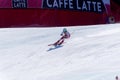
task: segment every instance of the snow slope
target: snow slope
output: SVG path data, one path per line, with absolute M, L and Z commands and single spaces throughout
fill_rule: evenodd
M 115 76 L 120 74 L 120 24 L 111 24 L 109 25 L 103 25 L 87 26 L 83 26 L 69 27 L 68 29 L 71 34 L 71 38 L 65 41 L 65 42 L 62 47 L 49 51 L 48 51 L 51 47 L 47 45 L 56 41 L 60 38 L 60 34 L 62 29 L 64 28 L 61 27 L 57 28 L 12 28 L 0 29 L 0 80 L 115 80 Z

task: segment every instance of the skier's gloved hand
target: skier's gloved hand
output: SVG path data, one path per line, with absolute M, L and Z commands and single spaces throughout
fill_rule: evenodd
M 59 34 L 62 36 L 63 36 L 63 34 Z

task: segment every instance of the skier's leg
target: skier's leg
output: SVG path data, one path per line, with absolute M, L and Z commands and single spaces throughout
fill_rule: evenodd
M 65 39 L 64 38 L 64 36 L 62 36 L 58 41 L 53 44 L 56 45 L 57 45 L 61 43 L 61 40 Z
M 54 45 L 58 45 L 58 43 L 59 43 L 61 39 L 59 40 L 58 41 L 54 43 Z
M 59 45 L 63 44 L 64 40 L 65 39 L 61 39 L 58 44 Z

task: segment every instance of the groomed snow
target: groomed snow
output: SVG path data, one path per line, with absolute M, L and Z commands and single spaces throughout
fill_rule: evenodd
M 115 80 L 115 76 L 120 76 L 120 24 L 110 24 L 109 25 L 105 25 L 83 26 L 79 26 L 67 27 L 68 30 L 71 34 L 71 38 L 66 40 L 62 47 L 49 51 L 48 51 L 51 47 L 47 45 L 53 43 L 56 41 L 61 37 L 60 34 L 63 28 L 64 27 L 43 28 L 1 28 L 0 31 L 0 80 Z

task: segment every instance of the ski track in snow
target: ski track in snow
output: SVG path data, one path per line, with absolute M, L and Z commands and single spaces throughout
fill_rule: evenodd
M 115 80 L 116 75 L 120 76 L 120 63 L 119 65 L 120 59 L 120 28 L 120 24 L 111 24 L 107 25 L 81 26 L 72 27 L 68 27 L 68 29 L 71 34 L 71 38 L 66 40 L 62 47 L 53 50 L 47 51 L 51 48 L 55 48 L 53 46 L 49 46 L 47 45 L 53 43 L 56 41 L 60 38 L 60 34 L 63 28 L 64 27 L 42 28 L 6 28 L 0 29 L 0 80 Z

